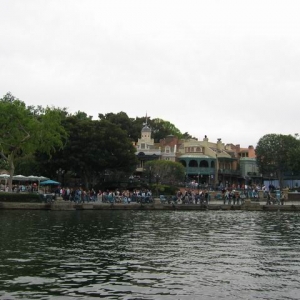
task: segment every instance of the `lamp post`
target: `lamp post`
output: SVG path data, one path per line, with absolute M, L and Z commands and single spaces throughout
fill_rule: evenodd
M 155 175 L 156 185 L 156 190 L 157 196 L 159 196 L 158 191 L 158 184 L 160 176 L 157 174 Z
M 152 168 L 150 165 L 149 170 L 149 185 L 153 184 L 152 183 Z
M 204 181 L 203 178 L 203 174 L 200 175 L 201 179 L 201 182 L 200 180 L 201 184 L 201 188 L 203 189 L 203 183 L 207 181 Z
M 61 184 L 63 187 L 63 181 L 62 183 L 63 176 L 65 172 L 66 171 L 61 168 L 59 168 L 56 172 L 56 173 L 58 176 L 58 180 Z
M 133 187 L 132 186 L 132 184 L 134 180 L 134 176 L 132 175 L 130 175 L 129 178 L 129 186 Z M 128 186 L 127 187 L 128 189 Z
M 129 177 L 129 182 L 132 183 L 134 179 L 134 176 L 132 175 L 130 176 Z
M 216 152 L 216 157 L 215 172 L 215 187 L 217 190 L 218 182 L 218 167 L 219 169 L 218 160 L 218 156 Z
M 272 177 L 273 179 L 273 173 L 270 173 L 271 179 L 270 178 L 271 184 L 272 192 L 273 190 L 273 182 Z

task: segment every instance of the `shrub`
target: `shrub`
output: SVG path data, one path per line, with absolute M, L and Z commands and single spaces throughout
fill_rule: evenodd
M 35 193 L 14 193 L 0 192 L 0 202 L 10 202 L 29 203 L 39 203 L 43 202 L 43 201 L 39 194 Z

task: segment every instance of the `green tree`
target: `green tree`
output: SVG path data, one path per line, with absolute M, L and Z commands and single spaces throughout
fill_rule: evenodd
M 8 168 L 8 164 L 7 160 L 4 160 L 0 155 L 0 169 L 2 169 L 7 170 Z
M 145 164 L 145 173 L 147 177 L 148 177 L 150 182 L 155 183 L 159 182 L 172 185 L 176 185 L 179 181 L 183 181 L 185 174 L 185 170 L 182 164 L 181 163 L 164 160 L 152 160 L 154 161 L 150 161 Z
M 186 140 L 190 139 L 194 139 L 199 140 L 197 138 L 193 137 L 187 132 L 185 132 L 182 136 L 181 138 Z
M 26 155 L 33 153 L 38 149 L 46 153 L 51 154 L 57 148 L 63 147 L 63 142 L 66 137 L 66 133 L 64 129 L 61 125 L 61 115 L 60 110 L 48 107 L 44 109 L 40 107 L 36 109 L 33 107 L 26 107 L 25 103 L 14 97 L 11 93 L 7 93 L 0 101 L 0 156 L 7 162 L 10 175 L 9 186 L 10 191 L 12 187 L 12 176 L 14 175 L 15 167 L 15 160 Z
M 42 154 L 39 159 L 43 166 L 42 168 L 50 170 L 53 174 L 59 168 L 63 169 L 67 172 L 81 178 L 85 188 L 89 188 L 98 184 L 104 177 L 106 172 L 114 175 L 123 173 L 126 174 L 131 174 L 136 167 L 137 161 L 135 154 L 135 148 L 127 135 L 127 132 L 123 130 L 118 126 L 104 119 L 100 120 L 93 120 L 80 112 L 79 114 L 68 116 L 63 123 L 69 137 L 64 149 L 56 152 L 52 157 L 47 159 Z
M 289 149 L 288 156 L 288 160 L 290 168 L 291 171 L 295 174 L 300 174 L 300 142 L 299 135 L 297 134 L 295 134 L 294 138 L 295 136 L 296 141 L 293 140 L 293 147 Z
M 152 121 L 150 117 L 143 117 L 129 118 L 127 114 L 123 112 L 120 112 L 116 114 L 112 113 L 104 114 L 98 114 L 99 120 L 106 120 L 121 127 L 121 128 L 127 132 L 129 138 L 133 141 L 137 141 L 140 136 L 142 128 L 146 122 L 151 127 L 152 133 L 152 138 L 157 142 L 169 135 L 173 135 L 179 138 L 178 139 L 191 137 L 187 132 L 183 134 L 180 131 L 176 126 L 168 121 L 163 120 L 158 118 L 153 119 Z
M 179 138 L 179 140 L 183 136 L 179 129 L 175 127 L 176 126 L 168 121 L 167 121 L 157 118 L 154 119 L 149 121 L 152 132 L 152 137 L 154 138 L 155 142 L 159 142 L 162 139 L 169 135 L 173 135 Z
M 284 173 L 290 171 L 299 170 L 300 162 L 300 144 L 299 146 L 300 141 L 291 135 L 273 134 L 267 134 L 262 137 L 258 142 L 255 152 L 256 152 L 256 156 L 257 164 L 261 173 L 267 175 L 271 173 L 276 174 L 279 181 L 281 187 L 283 187 L 283 183 Z
M 132 141 L 136 141 L 140 136 L 141 126 L 138 126 L 139 122 L 136 122 L 136 120 L 132 118 L 129 118 L 127 114 L 124 112 L 120 112 L 116 114 L 112 113 L 108 113 L 104 115 L 102 114 L 98 114 L 99 119 L 108 121 L 118 126 L 127 133 L 128 139 L 129 137 Z

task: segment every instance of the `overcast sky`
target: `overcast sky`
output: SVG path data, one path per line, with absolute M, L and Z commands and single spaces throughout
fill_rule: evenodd
M 51 0 L 0 0 L 0 98 L 9 91 L 28 105 L 66 107 L 71 114 L 81 110 L 97 119 L 98 113 L 126 112 L 129 117 L 141 117 L 146 115 L 172 122 L 181 132 L 188 132 L 202 141 L 205 134 L 214 143 L 220 137 L 224 143 L 240 144 L 242 148 L 254 145 L 266 133 L 299 134 L 300 96 L 300 1 L 263 1 L 228 1 L 224 0 L 192 1 L 151 1 Z

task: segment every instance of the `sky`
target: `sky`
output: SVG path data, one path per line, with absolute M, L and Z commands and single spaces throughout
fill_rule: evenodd
M 223 143 L 239 144 L 243 147 L 255 146 L 261 137 L 268 133 L 291 134 L 299 133 L 300 93 L 300 1 L 250 0 L 166 1 L 69 0 L 0 0 L 0 97 L 10 92 L 28 105 L 66 108 L 71 114 L 81 111 L 97 120 L 99 114 L 125 112 L 131 118 L 147 116 L 171 122 L 183 133 L 187 132 L 201 141 L 206 134 L 212 143 L 221 138 Z

